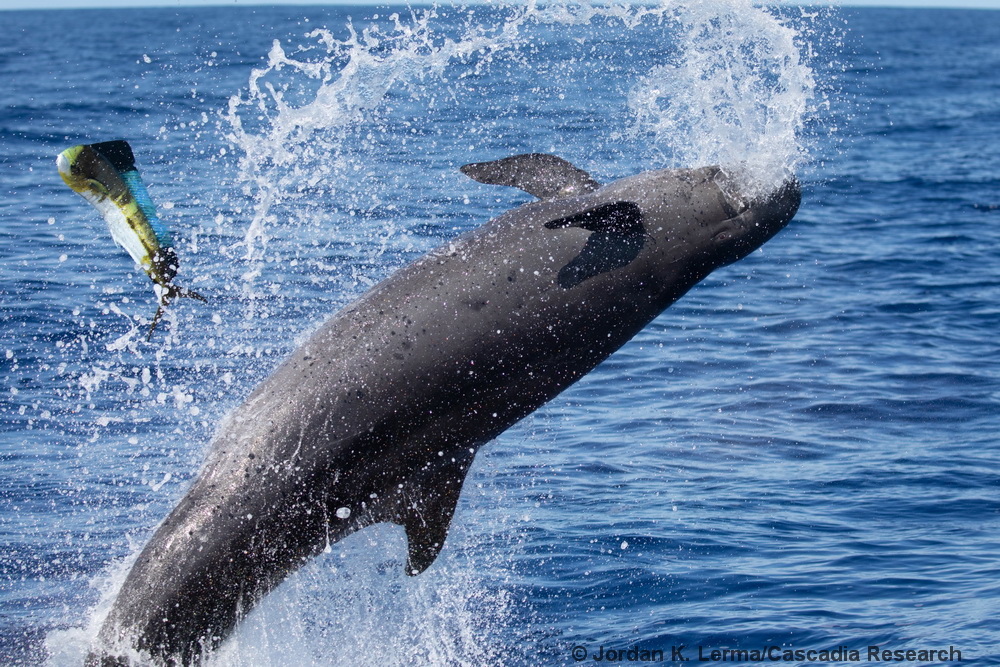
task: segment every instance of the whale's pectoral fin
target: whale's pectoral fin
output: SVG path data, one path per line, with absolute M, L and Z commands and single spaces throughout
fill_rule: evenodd
M 425 498 L 404 517 L 402 522 L 406 532 L 406 540 L 409 550 L 406 573 L 411 576 L 417 575 L 430 567 L 441 551 L 448 532 L 462 486 L 461 479 L 458 483 L 442 489 L 432 489 L 430 497 Z
M 471 464 L 471 455 L 466 458 L 454 459 L 421 482 L 405 508 L 396 522 L 402 524 L 406 532 L 408 544 L 408 563 L 406 569 L 407 574 L 413 576 L 421 573 L 434 562 L 443 547 L 468 469 Z
M 577 196 L 597 190 L 602 186 L 586 172 L 576 167 L 569 162 L 555 155 L 538 153 L 532 153 L 513 156 L 494 161 L 468 164 L 461 167 L 461 172 L 480 183 L 517 187 L 541 199 L 550 199 Z
M 578 227 L 593 232 L 620 234 L 644 233 L 643 218 L 640 208 L 634 203 L 626 201 L 618 201 L 601 205 L 570 216 L 551 221 L 545 224 L 546 229 L 560 229 L 570 227 Z

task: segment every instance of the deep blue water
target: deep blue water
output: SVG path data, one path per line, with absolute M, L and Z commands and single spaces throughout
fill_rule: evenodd
M 829 649 L 960 648 L 964 663 L 1000 665 L 1000 452 L 1000 140 L 1000 11 L 858 9 L 809 17 L 795 8 L 783 15 L 818 82 L 800 133 L 809 159 L 798 167 L 805 198 L 795 222 L 759 252 L 711 276 L 585 379 L 483 450 L 467 483 L 443 556 L 420 578 L 403 577 L 404 538 L 397 528 L 376 526 L 335 545 L 260 605 L 213 664 L 573 665 L 572 648 L 663 649 L 669 662 L 671 647 Z M 605 180 L 668 164 L 684 151 L 629 133 L 628 93 L 654 68 L 680 58 L 678 23 L 647 18 L 630 27 L 609 18 L 525 25 L 510 49 L 493 32 L 483 47 L 450 61 L 432 54 L 446 36 L 461 41 L 475 25 L 503 27 L 513 19 L 505 12 L 444 10 L 425 24 L 432 42 L 386 36 L 354 84 L 298 118 L 293 111 L 332 91 L 352 52 L 325 48 L 322 37 L 348 39 L 347 16 L 360 29 L 376 21 L 388 36 L 393 21 L 385 9 L 233 8 L 214 9 L 5 12 L 0 64 L 5 89 L 0 111 L 0 664 L 78 664 L 125 566 L 196 474 L 215 424 L 313 327 L 376 281 L 422 252 L 528 198 L 466 181 L 458 165 L 530 150 L 556 152 Z M 151 345 L 142 341 L 155 305 L 148 281 L 113 243 L 97 214 L 60 182 L 53 158 L 70 144 L 128 137 L 162 217 L 180 238 L 181 282 L 209 295 L 211 304 L 177 303 Z M 290 64 L 265 68 L 276 39 L 291 59 L 322 64 L 317 78 Z M 250 89 L 255 67 L 290 108 Z

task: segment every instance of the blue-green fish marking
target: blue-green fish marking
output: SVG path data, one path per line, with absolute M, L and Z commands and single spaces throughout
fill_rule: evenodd
M 122 177 L 139 207 L 145 215 L 155 235 L 161 246 L 172 246 L 171 236 L 169 231 L 159 218 L 154 204 L 137 169 L 132 169 L 121 173 Z

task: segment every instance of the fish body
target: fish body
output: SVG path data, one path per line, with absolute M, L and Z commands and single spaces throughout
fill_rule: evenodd
M 95 207 L 106 221 L 114 241 L 126 251 L 155 284 L 159 305 L 150 328 L 147 340 L 151 337 L 164 309 L 173 298 L 184 297 L 206 301 L 199 293 L 173 284 L 179 264 L 169 231 L 159 218 L 155 206 L 135 165 L 134 155 L 129 144 L 124 139 L 100 143 L 74 146 L 60 153 L 57 159 L 57 167 L 62 178 L 67 185 Z

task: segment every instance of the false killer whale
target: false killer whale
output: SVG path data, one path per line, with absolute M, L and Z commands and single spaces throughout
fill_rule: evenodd
M 479 182 L 519 187 L 538 198 L 453 239 L 385 279 L 327 321 L 265 380 L 219 427 L 199 477 L 139 555 L 110 610 L 87 665 L 189 665 L 220 644 L 255 603 L 327 545 L 376 522 L 392 522 L 404 526 L 408 544 L 407 574 L 416 575 L 431 565 L 442 549 L 465 477 L 479 448 L 581 378 L 714 269 L 741 259 L 779 232 L 796 213 L 802 193 L 794 177 L 763 197 L 741 197 L 736 180 L 717 167 L 649 171 L 602 186 L 588 174 L 554 155 L 530 154 L 463 166 L 462 172 Z

